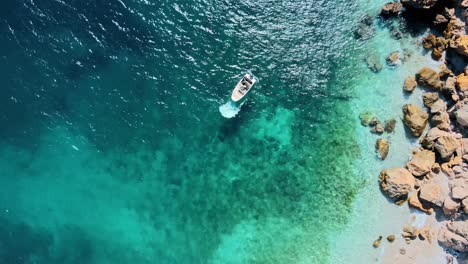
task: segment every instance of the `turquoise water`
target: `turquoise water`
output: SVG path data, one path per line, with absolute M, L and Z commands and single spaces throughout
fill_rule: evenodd
M 341 1 L 174 1 L 20 1 L 6 0 L 0 9 L 0 64 L 2 95 L 0 99 L 0 224 L 0 263 L 328 263 L 330 253 L 329 235 L 346 224 L 354 196 L 367 182 L 354 172 L 353 165 L 360 153 L 355 132 L 356 124 L 351 102 L 356 96 L 355 86 L 364 72 L 368 74 L 362 60 L 366 53 L 362 43 L 353 38 L 353 29 L 363 13 L 359 2 Z M 217 108 L 228 100 L 231 89 L 248 69 L 260 78 L 239 114 L 233 119 L 223 119 Z

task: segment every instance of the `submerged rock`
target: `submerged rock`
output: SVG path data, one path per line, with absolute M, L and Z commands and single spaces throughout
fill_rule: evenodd
M 435 162 L 435 153 L 431 151 L 427 150 L 421 150 L 423 151 L 416 152 L 413 156 L 412 158 L 406 165 L 408 169 L 413 175 L 418 177 L 421 176 L 425 175 L 431 171 L 431 169 Z
M 439 75 L 437 72 L 432 69 L 427 67 L 423 67 L 421 70 L 416 73 L 416 80 L 419 85 L 439 90 L 441 89 L 443 85 L 440 80 Z
M 417 106 L 412 104 L 408 104 L 403 106 L 404 122 L 411 131 L 414 136 L 419 137 L 423 132 L 428 122 L 428 117 L 429 117 L 427 113 Z
M 383 192 L 391 198 L 396 199 L 400 198 L 405 197 L 411 192 L 415 184 L 415 180 L 413 176 L 407 169 L 403 168 L 390 168 L 388 169 L 384 169 L 380 174 L 380 185 Z
M 381 160 L 385 160 L 388 154 L 389 150 L 389 143 L 387 139 L 378 139 L 376 142 L 376 149 L 378 153 Z
M 396 126 L 396 121 L 395 119 L 392 119 L 385 121 L 385 126 L 384 128 L 385 132 L 389 133 L 393 133 Z
M 403 87 L 404 91 L 409 92 L 413 92 L 417 85 L 417 83 L 415 77 L 411 76 L 409 76 L 404 80 L 404 84 Z
M 439 243 L 445 247 L 456 250 L 460 252 L 468 252 L 468 221 L 452 221 L 448 222 L 444 225 L 442 227 L 439 231 L 438 238 Z
M 374 114 L 370 112 L 364 112 L 359 115 L 359 119 L 360 119 L 362 125 L 365 126 L 369 126 L 374 117 Z
M 387 240 L 390 242 L 394 242 L 396 238 L 396 236 L 394 235 L 389 235 L 388 237 L 387 235 Z
M 379 238 L 373 242 L 373 246 L 374 248 L 378 248 L 381 244 L 382 236 L 379 236 Z
M 402 236 L 406 238 L 415 239 L 419 234 L 419 232 L 417 228 L 413 226 L 407 225 L 403 227 L 403 229 Z
M 372 72 L 376 73 L 380 72 L 383 68 L 383 66 L 380 61 L 378 57 L 374 56 L 370 56 L 366 58 L 365 61 L 368 67 Z

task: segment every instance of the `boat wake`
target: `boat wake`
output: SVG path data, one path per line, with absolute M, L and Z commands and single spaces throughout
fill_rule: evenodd
M 228 102 L 224 104 L 219 107 L 219 110 L 222 116 L 226 118 L 232 118 L 234 117 L 240 112 L 242 104 L 238 105 L 235 103 L 231 101 L 228 101 Z

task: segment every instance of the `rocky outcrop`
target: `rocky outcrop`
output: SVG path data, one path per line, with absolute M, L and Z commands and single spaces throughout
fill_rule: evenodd
M 411 76 L 410 76 L 405 79 L 403 87 L 403 90 L 407 92 L 413 92 L 417 85 L 417 83 L 415 77 Z
M 431 215 L 434 211 L 432 208 L 428 207 L 427 208 L 423 206 L 423 205 L 420 201 L 418 196 L 418 192 L 413 192 L 408 200 L 408 202 L 409 206 L 420 210 L 425 213 Z
M 455 151 L 460 145 L 459 141 L 455 137 L 450 135 L 451 136 L 442 136 L 438 138 L 434 146 L 440 155 L 442 159 L 446 160 L 450 158 Z
M 437 0 L 401 0 L 401 3 L 407 6 L 409 6 L 415 8 L 424 9 L 428 9 L 434 6 L 437 2 Z
M 378 153 L 381 160 L 385 160 L 388 154 L 389 150 L 389 143 L 387 139 L 378 139 L 376 142 L 376 149 Z
M 435 153 L 431 151 L 427 150 L 423 150 L 415 153 L 410 161 L 406 164 L 408 171 L 410 171 L 413 175 L 418 177 L 426 174 L 430 172 L 433 165 L 434 165 L 435 161 Z
M 442 246 L 456 250 L 460 252 L 468 252 L 468 221 L 451 221 L 444 224 L 440 230 L 439 229 L 438 240 Z
M 415 184 L 415 180 L 413 176 L 407 169 L 403 168 L 390 168 L 388 169 L 384 169 L 380 174 L 380 185 L 383 192 L 391 198 L 395 199 L 399 199 L 407 196 L 412 190 Z
M 380 16 L 387 17 L 396 16 L 401 13 L 401 12 L 403 8 L 402 4 L 398 2 L 388 2 L 390 3 L 386 3 L 382 8 L 380 14 L 382 15 Z
M 420 108 L 417 106 L 412 104 L 408 104 L 403 106 L 404 122 L 411 131 L 414 136 L 419 137 L 423 132 L 428 122 L 428 114 Z
M 440 80 L 439 74 L 434 70 L 428 67 L 424 67 L 416 73 L 416 80 L 418 84 L 425 87 L 432 88 L 438 90 L 440 90 L 443 86 L 442 82 Z
M 444 195 L 441 188 L 442 187 L 437 184 L 433 183 L 429 183 L 422 185 L 420 189 L 420 196 L 419 196 L 421 199 L 434 205 L 440 207 L 442 206 L 445 199 Z
M 438 128 L 434 127 L 433 129 L 432 127 L 420 141 L 421 146 L 427 149 L 433 149 L 435 144 L 436 140 L 442 136 L 447 136 L 451 134 Z

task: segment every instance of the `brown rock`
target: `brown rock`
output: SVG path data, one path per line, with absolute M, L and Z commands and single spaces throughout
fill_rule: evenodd
M 407 225 L 403 227 L 403 231 L 402 236 L 406 238 L 415 239 L 419 234 L 419 232 L 417 228 L 413 226 Z
M 378 124 L 372 127 L 370 131 L 371 131 L 371 133 L 380 135 L 384 133 L 385 129 L 384 131 L 384 128 L 381 123 L 378 123 Z
M 455 114 L 457 123 L 461 126 L 464 127 L 468 127 L 468 104 L 463 104 L 456 110 Z
M 431 169 L 434 173 L 438 174 L 440 172 L 441 168 L 439 164 L 438 163 L 434 163 L 433 167 Z
M 435 153 L 431 151 L 427 150 L 423 150 L 414 154 L 412 158 L 406 165 L 408 169 L 413 175 L 418 177 L 426 174 L 430 172 L 433 165 L 434 165 L 435 161 Z
M 412 190 L 415 184 L 415 180 L 413 176 L 407 169 L 403 168 L 390 168 L 388 169 L 384 169 L 380 174 L 380 185 L 383 192 L 391 198 L 395 199 L 399 199 L 408 195 Z
M 376 149 L 378 153 L 381 160 L 385 160 L 388 154 L 389 150 L 389 143 L 387 139 L 381 139 L 383 138 L 376 140 Z
M 425 225 L 419 230 L 419 234 L 418 235 L 421 240 L 426 240 L 430 243 L 432 243 L 433 237 L 434 237 L 434 233 L 432 229 L 427 225 Z
M 423 206 L 419 199 L 418 194 L 417 192 L 413 192 L 408 200 L 408 202 L 409 206 L 420 210 L 425 213 L 430 215 L 431 214 L 433 213 L 433 209 L 431 208 L 427 208 Z
M 431 108 L 434 103 L 439 99 L 438 93 L 434 92 L 428 92 L 423 94 L 423 102 L 426 107 Z
M 440 186 L 434 183 L 428 183 L 423 185 L 422 185 L 420 189 L 420 198 L 425 201 L 433 204 L 440 207 L 442 206 L 445 199 L 445 198 L 442 193 Z
M 400 56 L 400 55 L 398 51 L 394 51 L 387 56 L 386 61 L 389 66 L 397 66 L 401 63 Z
M 439 243 L 445 247 L 462 252 L 468 252 L 468 221 L 451 221 L 442 226 L 439 231 L 438 238 Z
M 443 25 L 448 23 L 449 21 L 446 17 L 440 14 L 437 14 L 434 21 L 433 22 L 434 25 L 437 26 Z
M 421 70 L 416 73 L 416 80 L 419 85 L 439 90 L 441 89 L 443 85 L 440 80 L 439 75 L 437 72 L 432 69 L 427 67 L 423 67 Z
M 385 17 L 396 16 L 402 11 L 402 4 L 398 2 L 389 2 L 384 5 L 381 11 L 381 15 Z
M 442 159 L 449 159 L 454 152 L 460 145 L 459 141 L 453 136 L 443 136 L 438 138 L 434 146 L 440 155 Z
M 412 104 L 408 104 L 403 106 L 404 122 L 411 131 L 414 136 L 419 137 L 423 132 L 427 124 L 428 120 L 428 114 L 420 108 L 417 106 Z
M 462 200 L 462 204 L 463 208 L 465 214 L 468 214 L 468 198 L 466 198 Z
M 379 236 L 379 238 L 373 242 L 373 246 L 374 248 L 378 248 L 381 244 L 382 236 Z
M 417 83 L 415 77 L 411 76 L 409 76 L 404 80 L 404 84 L 403 87 L 404 91 L 409 92 L 413 92 L 417 85 Z
M 449 129 L 450 125 L 450 120 L 449 116 L 447 112 L 439 112 L 441 113 L 434 114 L 432 118 L 432 122 L 433 126 L 435 126 L 440 129 L 443 130 L 447 131 Z
M 432 49 L 436 44 L 436 36 L 432 34 L 430 34 L 423 38 L 423 47 L 426 49 Z
M 457 76 L 455 84 L 458 89 L 463 92 L 468 91 L 468 76 L 463 73 Z
M 387 239 L 390 243 L 391 242 L 395 241 L 396 237 L 395 235 L 389 235 L 388 237 L 387 235 Z
M 435 5 L 437 2 L 437 0 L 401 0 L 401 3 L 404 5 L 409 6 L 414 8 L 423 9 L 428 9 Z
M 427 149 L 433 149 L 435 144 L 435 142 L 439 137 L 444 136 L 448 136 L 451 134 L 447 132 L 440 129 L 436 127 L 432 127 L 427 133 L 420 141 L 421 146 Z
M 468 58 L 468 35 L 461 35 L 457 37 L 451 42 L 451 46 L 455 48 L 456 52 Z
M 446 198 L 443 205 L 443 210 L 444 214 L 448 215 L 452 215 L 456 213 L 460 207 L 460 204 L 454 201 L 449 197 L 446 197 Z
M 457 200 L 462 200 L 468 197 L 468 179 L 466 179 L 460 178 L 462 179 L 458 179 L 451 181 L 451 197 Z
M 388 120 L 385 122 L 385 126 L 384 128 L 385 132 L 389 133 L 393 133 L 396 126 L 396 120 L 394 119 L 390 119 L 392 120 Z
M 441 99 L 440 99 L 435 102 L 434 102 L 430 108 L 431 111 L 430 112 L 434 114 L 435 113 L 446 112 L 447 108 L 445 101 Z

